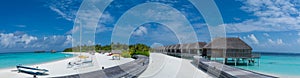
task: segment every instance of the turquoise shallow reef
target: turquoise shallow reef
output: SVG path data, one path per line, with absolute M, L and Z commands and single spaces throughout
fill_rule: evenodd
M 256 66 L 235 66 L 237 67 L 249 70 L 265 73 L 270 74 L 272 74 L 285 77 L 286 76 L 299 76 L 300 78 L 300 54 L 294 53 L 261 53 L 260 64 L 259 66 L 255 65 Z
M 62 52 L 52 53 L 48 52 L 42 53 L 26 52 L 21 52 L 17 53 L 0 53 L 0 68 L 7 68 L 14 67 L 19 64 L 25 65 L 29 65 L 42 63 L 54 61 L 63 59 L 68 58 L 73 56 L 72 54 L 60 53 Z

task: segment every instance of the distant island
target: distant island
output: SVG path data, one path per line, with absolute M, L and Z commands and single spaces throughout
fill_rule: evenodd
M 45 50 L 37 50 L 33 52 L 38 53 L 47 52 Z

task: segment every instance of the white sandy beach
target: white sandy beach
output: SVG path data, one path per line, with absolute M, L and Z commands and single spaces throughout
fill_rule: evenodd
M 108 56 L 105 54 L 101 54 L 97 53 L 93 56 L 91 56 L 87 53 L 81 53 L 81 55 L 84 55 L 92 57 L 93 60 L 93 64 L 89 64 L 82 66 L 81 67 L 83 68 L 75 67 L 77 66 L 71 67 L 67 64 L 70 62 L 73 62 L 79 60 L 79 58 L 78 57 L 74 57 L 61 60 L 50 62 L 35 65 L 31 65 L 28 67 L 34 67 L 39 66 L 37 67 L 41 69 L 45 69 L 49 70 L 48 75 L 44 76 L 37 76 L 40 78 L 52 77 L 69 75 L 74 74 L 89 72 L 99 70 L 101 70 L 102 67 L 107 68 L 115 66 L 129 62 L 135 60 L 131 58 L 121 58 L 121 60 L 112 60 L 112 56 Z M 13 70 L 16 70 L 16 68 L 9 68 L 7 69 L 1 69 L 0 72 L 0 77 L 3 78 L 30 78 L 34 76 L 26 74 L 22 73 L 19 73 Z M 72 53 L 75 54 L 80 54 L 78 53 Z
M 138 77 L 143 78 L 211 78 L 213 77 L 195 67 L 191 62 L 192 62 L 192 60 L 188 60 L 174 57 L 166 55 L 159 53 L 152 53 L 151 52 L 149 65 L 148 68 Z

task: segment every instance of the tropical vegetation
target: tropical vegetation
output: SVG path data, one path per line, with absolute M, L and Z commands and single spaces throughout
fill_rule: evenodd
M 114 44 L 116 43 L 110 43 L 112 44 L 103 46 L 98 44 L 96 45 L 89 46 L 85 45 L 81 46 L 81 51 L 80 50 L 80 46 L 78 46 L 70 48 L 66 48 L 63 52 L 84 52 L 94 51 L 103 53 L 107 52 L 111 52 L 113 50 L 122 50 L 121 56 L 124 57 L 132 57 L 134 55 L 142 55 L 149 56 L 150 47 L 144 44 L 139 44 L 141 43 L 129 45 L 118 43 Z

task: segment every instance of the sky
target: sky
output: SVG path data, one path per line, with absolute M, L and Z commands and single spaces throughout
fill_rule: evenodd
M 53 49 L 58 50 L 62 50 L 65 48 L 72 47 L 72 34 L 74 22 L 78 10 L 83 0 L 5 0 L 0 3 L 0 52 L 25 52 L 39 50 L 49 50 Z M 300 1 L 296 0 L 214 0 L 222 16 L 226 32 L 226 37 L 239 37 L 253 48 L 253 51 L 268 52 L 296 52 L 300 53 L 300 28 Z M 151 2 L 157 2 L 165 4 L 178 10 L 188 19 L 196 33 L 198 41 L 211 42 L 210 34 L 207 26 L 202 16 L 189 1 L 181 0 L 125 0 L 114 0 L 105 10 L 96 28 L 95 44 L 108 45 L 111 41 L 111 36 L 114 26 L 122 14 L 139 4 Z M 143 43 L 150 46 L 154 44 L 170 45 L 179 43 L 175 33 L 167 27 L 161 24 L 152 22 L 141 25 L 132 32 L 130 39 L 130 44 L 139 43 Z M 146 14 L 151 15 L 151 13 L 143 13 Z

